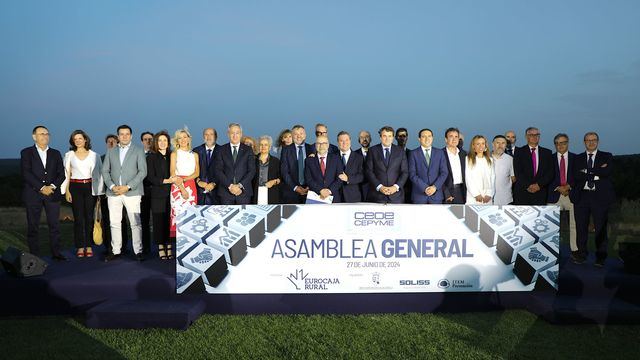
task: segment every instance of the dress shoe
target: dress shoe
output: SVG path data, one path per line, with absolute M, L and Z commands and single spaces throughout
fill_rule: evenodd
M 135 255 L 136 260 L 140 262 L 144 261 L 144 256 L 142 252 Z
M 64 255 L 60 254 L 56 254 L 52 256 L 52 259 L 56 261 L 66 261 L 68 260 Z
M 119 254 L 108 254 L 103 261 L 108 262 L 120 259 L 121 255 Z
M 603 268 L 605 263 L 605 259 L 598 259 L 594 262 L 594 266 L 598 268 Z
M 571 261 L 575 264 L 582 264 L 586 261 L 585 260 L 582 256 L 575 254 L 572 253 L 571 256 Z

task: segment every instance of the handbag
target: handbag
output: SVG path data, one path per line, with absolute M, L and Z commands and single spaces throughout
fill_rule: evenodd
M 94 214 L 93 240 L 94 244 L 100 246 L 103 242 L 102 223 L 101 200 L 98 196 L 96 203 Z

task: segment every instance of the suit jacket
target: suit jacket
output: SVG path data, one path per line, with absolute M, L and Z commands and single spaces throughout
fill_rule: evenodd
M 363 199 L 361 187 L 363 183 L 366 185 L 368 184 L 364 181 L 364 158 L 361 152 L 355 151 L 351 151 L 350 155 L 344 168 L 344 172 L 348 177 L 348 182 L 342 182 L 342 202 L 353 203 L 362 202 Z M 341 155 L 339 152 L 340 161 L 342 162 Z
M 403 188 L 408 178 L 408 169 L 407 158 L 404 150 L 396 145 L 391 144 L 391 152 L 388 167 L 385 163 L 382 144 L 378 144 L 370 148 L 366 160 L 365 175 L 369 184 L 369 201 L 381 203 L 404 203 L 404 192 Z M 385 195 L 375 189 L 380 184 L 384 186 L 392 186 L 396 183 L 399 187 L 399 191 L 390 196 Z
M 61 186 L 65 179 L 65 172 L 62 157 L 59 151 L 48 147 L 47 154 L 46 168 L 43 164 L 35 145 L 22 149 L 21 154 L 21 172 L 24 182 L 22 198 L 25 203 L 29 203 L 38 202 L 43 200 L 58 201 L 62 200 L 61 191 Z M 40 193 L 40 188 L 53 184 L 56 188 L 51 196 L 45 196 Z
M 313 157 L 307 157 L 305 160 L 305 179 L 307 182 L 310 190 L 320 194 L 320 190 L 325 189 L 325 188 L 330 190 L 332 194 L 334 203 L 342 202 L 342 198 L 340 192 L 342 182 L 337 176 L 344 171 L 344 167 L 340 158 L 336 153 L 327 153 L 325 160 L 325 173 L 323 177 L 320 166 L 319 158 L 317 155 Z
M 117 146 L 108 150 L 103 164 L 102 173 L 106 187 L 105 191 L 107 196 L 116 196 L 110 188 L 113 185 L 128 185 L 131 189 L 124 195 L 129 196 L 139 196 L 144 195 L 144 191 L 142 183 L 147 174 L 147 166 L 145 154 L 142 148 L 138 147 L 131 143 L 122 164 L 121 165 L 119 156 L 121 147 Z
M 281 166 L 280 161 L 277 157 L 270 155 L 268 161 L 268 180 L 272 180 L 281 178 L 280 171 Z M 280 204 L 280 189 L 281 187 L 279 183 L 278 185 L 275 185 L 268 189 L 268 204 Z M 252 203 L 257 204 L 258 197 L 259 177 L 260 162 L 259 157 L 256 157 L 256 174 L 253 181 L 253 194 Z
M 581 195 L 586 184 L 589 179 L 598 176 L 599 180 L 594 180 L 595 188 L 594 192 L 597 200 L 602 206 L 610 206 L 615 200 L 615 192 L 611 177 L 613 173 L 613 156 L 611 153 L 598 150 L 595 159 L 592 170 L 587 173 L 587 166 L 588 156 L 586 152 L 576 155 L 573 175 L 575 180 L 575 185 L 570 194 L 571 199 L 574 204 L 578 204 L 581 199 Z
M 256 173 L 255 162 L 255 157 L 252 148 L 243 144 L 239 144 L 237 157 L 235 163 L 233 161 L 231 144 L 228 143 L 221 146 L 219 151 L 215 159 L 215 167 L 216 177 L 218 181 L 217 186 L 219 196 L 227 198 L 235 196 L 228 191 L 228 187 L 234 182 L 235 177 L 235 184 L 242 184 L 243 188 L 243 196 L 247 196 L 251 197 L 253 194 L 253 186 L 252 182 Z
M 538 146 L 537 172 L 534 177 L 533 172 L 533 165 L 529 146 L 525 145 L 524 147 L 520 147 L 515 153 L 513 164 L 516 181 L 513 185 L 514 205 L 546 205 L 548 197 L 548 186 L 553 181 L 554 175 L 554 159 L 551 150 Z M 526 190 L 532 183 L 537 183 L 541 189 L 536 193 L 530 193 Z
M 424 204 L 428 202 L 433 203 L 442 203 L 444 199 L 443 185 L 448 176 L 447 163 L 444 152 L 440 149 L 433 147 L 431 149 L 429 166 L 427 166 L 426 159 L 421 146 L 411 151 L 408 159 L 409 177 L 413 185 L 412 190 L 411 199 L 414 204 Z M 431 196 L 427 196 L 424 191 L 427 187 L 435 185 L 437 191 Z
M 282 200 L 285 203 L 301 203 L 301 198 L 293 189 L 297 186 L 305 186 L 308 184 L 300 184 L 298 173 L 297 148 L 294 142 L 290 145 L 283 147 L 280 160 L 281 164 L 281 174 L 283 181 L 282 187 L 281 188 L 283 197 Z M 306 156 L 315 153 L 315 149 L 312 145 L 304 143 Z
M 448 175 L 444 183 L 443 192 L 445 201 L 449 197 L 453 196 L 454 192 L 453 174 L 446 147 L 442 148 L 447 168 Z M 467 153 L 463 150 L 459 150 L 458 155 L 460 162 L 462 178 L 462 189 L 461 189 L 463 196 L 462 203 L 466 203 L 466 188 L 465 181 L 466 161 L 466 157 Z
M 362 194 L 362 201 L 367 201 L 368 197 L 368 195 L 369 185 L 365 175 L 365 177 L 360 185 L 360 189 Z M 356 152 L 363 156 L 363 175 L 366 174 L 365 170 L 366 166 L 366 157 L 363 153 L 363 148 L 359 148 Z M 367 150 L 367 155 L 368 153 L 368 148 Z
M 556 151 L 556 153 L 551 154 L 554 161 L 554 178 L 550 184 L 548 190 L 548 196 L 547 203 L 557 203 L 560 197 L 560 193 L 553 190 L 560 186 L 560 173 L 559 164 Z M 575 162 L 576 156 L 574 153 L 568 152 L 566 153 L 567 165 L 567 183 L 572 189 L 575 185 L 573 171 L 575 166 Z
M 214 148 L 212 153 L 211 160 L 207 166 L 207 153 L 205 144 L 201 144 L 193 149 L 194 152 L 198 154 L 200 167 L 200 172 L 198 178 L 203 181 L 210 183 L 213 182 L 217 183 L 215 168 L 215 160 L 218 155 L 221 146 L 216 144 Z M 197 191 L 197 197 L 199 205 L 205 204 L 204 201 L 205 197 L 203 191 L 205 190 L 196 185 Z

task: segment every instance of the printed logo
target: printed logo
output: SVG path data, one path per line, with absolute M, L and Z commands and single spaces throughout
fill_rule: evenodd
M 395 212 L 371 211 L 358 211 L 354 213 L 353 224 L 360 227 L 371 226 L 394 226 L 395 216 Z
M 213 260 L 213 256 L 210 248 L 206 248 L 195 257 L 191 258 L 191 262 L 197 263 L 204 264 Z
M 399 281 L 399 285 L 404 286 L 426 286 L 430 285 L 430 280 L 422 279 L 418 279 L 420 280 L 401 280 Z
M 380 273 L 376 272 L 372 274 L 372 279 L 371 277 L 372 282 L 376 285 L 380 285 Z
M 529 253 L 528 256 L 529 260 L 539 263 L 541 262 L 545 262 L 549 260 L 549 256 L 544 256 L 537 248 L 533 247 L 534 248 L 531 248 Z
M 447 279 L 442 279 L 438 281 L 438 287 L 444 289 L 449 288 L 451 285 L 450 281 Z
M 309 273 L 305 273 L 303 269 L 296 269 L 295 273 L 290 273 L 287 279 L 295 286 L 296 290 L 328 290 L 333 285 L 339 285 L 341 281 L 337 278 L 333 278 L 325 277 L 318 278 L 309 276 Z

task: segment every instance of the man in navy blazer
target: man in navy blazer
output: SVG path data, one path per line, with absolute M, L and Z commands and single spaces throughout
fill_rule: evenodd
M 61 195 L 60 188 L 65 179 L 65 174 L 63 162 L 60 152 L 49 147 L 49 131 L 44 125 L 35 126 L 32 132 L 32 137 L 35 143 L 34 145 L 21 150 L 21 172 L 24 182 L 22 198 L 26 208 L 28 230 L 27 231 L 27 240 L 30 252 L 36 256 L 40 256 L 40 252 L 38 239 L 39 225 L 42 209 L 44 207 L 48 223 L 51 252 L 53 260 L 63 261 L 67 259 L 61 254 L 59 220 Z
M 554 178 L 549 187 L 549 192 L 547 202 L 551 205 L 555 205 L 559 206 L 561 211 L 569 211 L 570 228 L 569 230 L 570 240 L 571 258 L 575 261 L 578 254 L 578 249 L 576 241 L 576 226 L 574 212 L 574 206 L 570 198 L 570 191 L 575 185 L 573 170 L 575 166 L 575 154 L 569 151 L 569 138 L 567 134 L 559 133 L 554 138 L 554 144 L 557 151 L 553 154 L 554 164 Z
M 356 151 L 351 151 L 351 141 L 350 134 L 345 131 L 341 131 L 337 136 L 339 153 L 338 154 L 344 167 L 344 172 L 338 176 L 342 183 L 341 194 L 342 192 L 342 202 L 355 203 L 363 201 L 361 186 L 364 180 L 364 159 L 361 153 Z
M 615 194 L 611 176 L 613 172 L 613 157 L 611 153 L 598 150 L 599 136 L 594 132 L 587 132 L 584 137 L 586 151 L 576 156 L 574 170 L 575 185 L 570 194 L 574 204 L 577 238 L 578 258 L 573 261 L 580 264 L 585 261 L 588 253 L 587 246 L 589 223 L 592 216 L 595 228 L 596 258 L 594 265 L 598 267 L 603 267 L 607 256 L 608 244 L 607 228 L 609 207 L 615 200 Z
M 540 136 L 540 130 L 534 127 L 528 127 L 525 133 L 526 135 L 527 145 L 517 149 L 514 156 L 513 164 L 516 181 L 513 185 L 513 196 L 515 205 L 546 205 L 548 196 L 548 187 L 554 177 L 554 173 L 553 166 L 554 162 L 551 150 L 539 146 Z
M 446 145 L 443 149 L 447 167 L 448 175 L 445 181 L 443 190 L 445 203 L 450 204 L 465 204 L 466 200 L 465 170 L 466 168 L 466 152 L 459 148 L 460 134 L 458 128 L 452 127 L 445 130 L 445 139 Z
M 240 143 L 242 136 L 242 128 L 238 123 L 233 123 L 228 126 L 228 134 L 230 142 L 221 146 L 218 154 L 215 159 L 215 167 L 216 177 L 218 181 L 218 193 L 221 204 L 226 205 L 250 204 L 253 193 L 253 189 L 252 182 L 256 172 L 255 165 L 255 158 L 252 148 L 246 145 Z
M 344 167 L 340 158 L 337 154 L 329 152 L 329 141 L 327 136 L 322 135 L 317 137 L 316 142 L 316 152 L 315 156 L 310 156 L 305 159 L 305 178 L 309 186 L 309 190 L 316 192 L 323 199 L 333 195 L 333 202 L 336 203 L 342 202 L 340 190 L 342 183 L 338 176 L 343 173 Z
M 426 128 L 419 131 L 419 138 L 420 146 L 410 152 L 408 160 L 409 176 L 412 186 L 411 201 L 415 204 L 442 204 L 444 200 L 443 185 L 448 176 L 447 166 L 444 152 L 440 149 L 432 147 L 433 139 L 433 132 Z
M 281 173 L 284 183 L 281 187 L 282 191 L 282 200 L 284 204 L 301 204 L 305 202 L 308 189 L 304 170 L 306 157 L 315 152 L 315 148 L 312 145 L 305 143 L 306 135 L 306 131 L 302 125 L 295 125 L 292 129 L 293 144 L 283 147 L 281 154 Z
M 394 134 L 393 128 L 389 126 L 383 126 L 379 132 L 381 143 L 370 148 L 366 158 L 365 175 L 369 183 L 368 201 L 379 203 L 404 203 L 404 195 L 403 188 L 408 178 L 408 171 L 407 158 L 404 149 L 393 144 Z
M 196 179 L 197 197 L 198 205 L 215 205 L 220 203 L 217 195 L 217 191 L 214 191 L 216 187 L 215 170 L 215 160 L 220 147 L 216 145 L 217 135 L 217 131 L 213 128 L 207 128 L 203 130 L 203 135 L 204 143 L 194 148 L 193 151 L 197 153 L 199 157 L 200 171 L 199 177 Z

